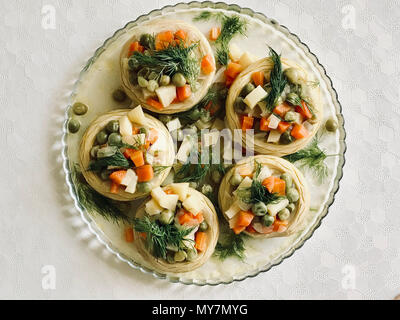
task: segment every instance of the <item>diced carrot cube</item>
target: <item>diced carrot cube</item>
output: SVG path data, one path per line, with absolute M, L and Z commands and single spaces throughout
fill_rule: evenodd
M 274 108 L 273 113 L 277 114 L 278 115 L 282 118 L 284 118 L 287 112 L 291 110 L 291 108 L 288 104 L 284 103 L 279 105 Z
M 214 27 L 210 29 L 209 35 L 209 39 L 212 41 L 213 41 L 217 40 L 221 32 L 221 28 L 219 27 Z
M 278 125 L 278 126 L 277 130 L 281 133 L 284 133 L 291 125 L 291 124 L 287 122 L 281 121 Z
M 291 132 L 291 135 L 296 139 L 301 139 L 307 137 L 309 134 L 308 130 L 301 124 L 295 124 Z
M 134 235 L 133 228 L 131 227 L 129 227 L 125 229 L 125 241 L 129 243 L 132 243 L 134 240 Z

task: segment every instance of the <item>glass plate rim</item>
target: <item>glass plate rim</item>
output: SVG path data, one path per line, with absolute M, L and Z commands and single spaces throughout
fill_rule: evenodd
M 64 116 L 62 141 L 62 155 L 63 169 L 66 175 L 66 182 L 75 206 L 79 212 L 82 219 L 86 224 L 92 233 L 107 249 L 121 260 L 129 265 L 134 269 L 138 269 L 144 273 L 153 275 L 156 278 L 169 281 L 172 283 L 180 283 L 188 285 L 204 286 L 206 285 L 213 286 L 242 281 L 248 278 L 253 278 L 260 274 L 268 271 L 290 257 L 310 239 L 319 227 L 329 211 L 330 206 L 332 205 L 340 188 L 339 184 L 343 176 L 343 169 L 346 162 L 345 155 L 347 150 L 346 139 L 345 121 L 342 113 L 342 106 L 339 100 L 338 94 L 325 68 L 320 62 L 318 58 L 302 40 L 294 33 L 290 31 L 287 27 L 268 17 L 263 13 L 255 11 L 247 7 L 241 7 L 235 4 L 228 4 L 224 2 L 198 1 L 185 2 L 180 2 L 173 5 L 166 5 L 159 9 L 155 9 L 146 14 L 140 15 L 134 20 L 127 23 L 121 28 L 115 31 L 113 35 L 106 39 L 102 45 L 98 48 L 85 64 L 72 88 L 67 107 Z M 313 64 L 319 71 L 326 84 L 336 110 L 336 114 L 339 124 L 339 135 L 340 157 L 334 184 L 324 207 L 318 218 L 310 228 L 308 232 L 301 237 L 295 245 L 291 247 L 274 261 L 249 274 L 242 275 L 239 277 L 230 279 L 229 281 L 217 281 L 213 282 L 205 281 L 188 280 L 160 273 L 144 267 L 138 264 L 125 255 L 118 252 L 107 239 L 103 238 L 103 232 L 94 224 L 91 216 L 79 202 L 72 179 L 68 154 L 68 149 L 67 140 L 68 130 L 67 126 L 71 105 L 78 86 L 81 81 L 84 74 L 97 59 L 105 49 L 108 44 L 118 35 L 134 25 L 163 14 L 166 10 L 185 9 L 190 9 L 192 8 L 199 8 L 220 9 L 246 15 L 259 20 L 264 23 L 269 23 L 289 37 L 300 47 Z

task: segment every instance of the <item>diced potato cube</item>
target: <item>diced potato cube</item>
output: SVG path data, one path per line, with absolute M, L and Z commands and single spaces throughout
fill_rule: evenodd
M 239 46 L 238 45 L 234 43 L 230 43 L 229 46 L 229 56 L 231 60 L 235 62 L 239 61 L 243 53 Z
M 271 129 L 277 129 L 278 126 L 281 120 L 282 119 L 280 119 L 276 116 L 273 114 L 272 113 L 268 119 L 269 121 L 268 127 Z
M 164 107 L 168 107 L 176 98 L 176 87 L 173 85 L 170 85 L 166 86 L 162 86 L 156 89 L 155 91 L 157 95 L 159 100 L 163 106 Z
M 239 205 L 238 201 L 235 201 L 230 207 L 226 212 L 225 210 L 225 215 L 229 218 L 227 219 L 231 219 L 241 210 Z
M 137 182 L 138 182 L 138 178 L 135 174 L 129 183 L 125 190 L 125 192 L 133 194 L 136 192 Z
M 246 52 L 243 53 L 239 60 L 239 64 L 244 68 L 248 67 L 251 64 L 255 62 L 259 59 L 258 57 L 246 51 Z
M 170 132 L 177 130 L 181 128 L 181 124 L 179 120 L 179 118 L 176 118 L 172 120 L 167 123 L 166 122 L 166 126 Z
M 179 196 L 179 200 L 183 202 L 186 198 L 188 194 L 189 188 L 189 183 L 174 183 L 170 185 L 171 189 Z
M 275 130 L 271 130 L 269 133 L 267 141 L 269 143 L 275 143 L 279 142 L 281 135 L 281 133 L 279 131 Z
M 136 173 L 131 169 L 128 169 L 124 178 L 121 183 L 121 185 L 126 186 L 128 186 L 132 180 L 136 177 Z
M 248 107 L 249 107 L 252 109 L 254 108 L 256 104 L 262 100 L 267 96 L 267 92 L 260 86 L 259 86 L 255 89 L 245 97 L 244 101 Z
M 200 201 L 196 195 L 192 194 L 185 199 L 182 204 L 185 209 L 190 212 L 194 215 L 196 216 L 200 211 L 201 213 L 201 207 L 199 204 Z
M 289 203 L 288 199 L 285 198 L 280 201 L 276 203 L 270 204 L 267 205 L 267 210 L 270 215 L 275 217 L 278 212 L 287 207 Z
M 154 200 L 156 199 L 152 199 L 146 203 L 145 206 L 145 212 L 150 215 L 155 215 L 160 214 L 164 209 Z
M 128 117 L 131 122 L 136 123 L 140 125 L 146 125 L 147 121 L 145 115 L 141 106 L 137 106 L 137 107 L 133 109 L 128 113 Z

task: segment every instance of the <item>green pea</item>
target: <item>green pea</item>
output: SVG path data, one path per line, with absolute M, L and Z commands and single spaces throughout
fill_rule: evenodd
M 283 173 L 280 178 L 285 181 L 286 187 L 287 189 L 291 188 L 292 184 L 293 184 L 293 180 L 291 175 L 288 173 Z
M 289 144 L 293 141 L 293 137 L 291 136 L 290 132 L 287 131 L 283 133 L 280 138 L 280 143 L 285 145 Z
M 237 97 L 235 100 L 234 104 L 234 108 L 236 113 L 243 113 L 245 110 L 247 106 L 246 105 L 244 102 L 244 99 L 241 97 Z
M 170 210 L 163 210 L 159 218 L 160 223 L 166 225 L 168 225 L 172 223 L 174 219 L 174 212 Z
M 201 115 L 201 113 L 199 109 L 198 108 L 194 108 L 190 111 L 189 116 L 189 118 L 194 121 L 196 121 L 200 119 Z
M 159 86 L 157 81 L 155 80 L 149 80 L 147 85 L 147 89 L 151 92 L 155 92 L 155 91 Z
M 96 136 L 96 138 L 97 142 L 101 145 L 107 143 L 108 138 L 108 134 L 107 134 L 106 130 L 101 130 Z
M 186 80 L 183 74 L 181 73 L 175 73 L 172 79 L 173 84 L 177 87 L 182 87 L 186 84 Z
M 267 227 L 269 227 L 274 223 L 275 219 L 274 217 L 267 214 L 265 215 L 261 218 L 261 222 Z
M 290 203 L 287 207 L 287 209 L 291 212 L 293 212 L 295 209 L 296 205 L 294 203 Z
M 253 203 L 252 209 L 253 213 L 257 216 L 263 216 L 267 214 L 267 205 L 261 201 L 254 204 Z
M 134 86 L 138 85 L 138 77 L 137 73 L 133 72 L 130 72 L 129 76 L 129 80 L 132 85 Z
M 160 115 L 159 118 L 159 120 L 165 124 L 172 120 L 172 116 L 168 115 Z
M 297 115 L 295 111 L 290 111 L 285 114 L 284 120 L 288 122 L 293 122 L 297 120 Z
M 147 134 L 148 132 L 147 128 L 143 127 L 142 126 L 139 130 L 139 133 L 142 134 Z
M 125 92 L 123 90 L 119 89 L 118 89 L 114 91 L 112 95 L 113 99 L 118 102 L 123 102 L 125 101 L 127 96 Z
M 103 181 L 105 181 L 109 180 L 109 177 L 112 172 L 111 170 L 103 170 L 102 172 L 101 170 L 100 177 Z
M 242 176 L 238 174 L 234 174 L 230 179 L 230 184 L 235 187 L 241 185 L 239 184 L 243 181 L 243 177 Z
M 209 194 L 213 192 L 213 188 L 212 186 L 208 184 L 204 184 L 202 187 L 201 192 L 206 195 L 207 194 Z
M 185 251 L 179 251 L 175 253 L 174 258 L 175 262 L 183 262 L 187 257 L 187 255 Z
M 200 83 L 198 81 L 194 81 L 196 82 L 191 83 L 191 88 L 193 92 L 194 92 L 198 91 L 201 87 Z
M 97 157 L 98 159 L 110 157 L 114 155 L 118 150 L 118 147 L 114 146 L 109 146 L 101 148 L 97 151 Z
M 198 185 L 197 182 L 192 181 L 192 182 L 189 183 L 189 187 L 195 189 L 197 189 Z
M 73 106 L 73 112 L 77 115 L 83 115 L 87 113 L 88 109 L 88 108 L 85 104 L 78 102 L 76 102 Z
M 330 132 L 335 132 L 337 130 L 338 126 L 338 124 L 336 120 L 332 118 L 331 118 L 326 121 L 325 126 L 326 130 Z
M 91 149 L 90 154 L 90 156 L 95 159 L 97 158 L 97 153 L 100 148 L 100 146 L 95 146 Z
M 198 256 L 197 250 L 196 249 L 192 249 L 187 251 L 187 256 L 186 260 L 190 262 L 195 260 Z
M 146 88 L 148 86 L 148 82 L 144 77 L 140 76 L 138 78 L 138 83 L 141 88 Z
M 137 189 L 139 193 L 149 193 L 152 189 L 152 184 L 149 182 L 141 182 L 143 183 L 138 183 L 137 185 Z
M 108 133 L 114 133 L 119 132 L 119 121 L 117 120 L 111 120 L 111 122 L 110 120 L 106 126 L 106 129 Z
M 174 253 L 170 252 L 168 252 L 166 258 L 168 259 L 166 259 L 168 263 L 172 264 L 175 263 L 174 257 Z
M 222 177 L 221 173 L 217 170 L 216 170 L 212 172 L 212 179 L 214 183 L 219 184 L 222 178 Z
M 241 92 L 241 96 L 245 97 L 252 92 L 255 88 L 255 86 L 251 83 L 247 83 L 249 84 L 246 84 L 243 88 Z
M 154 40 L 153 36 L 150 34 L 145 33 L 147 34 L 142 34 L 139 41 L 140 45 L 141 45 L 146 48 L 152 48 Z
M 204 232 L 205 231 L 208 229 L 208 223 L 204 220 L 199 226 L 199 230 Z
M 162 75 L 160 78 L 159 82 L 160 86 L 165 86 L 169 85 L 171 80 L 169 76 L 167 75 Z
M 70 133 L 75 133 L 79 131 L 80 127 L 80 123 L 77 119 L 73 118 L 71 118 L 68 122 L 68 129 Z
M 288 190 L 286 195 L 290 203 L 293 203 L 298 201 L 300 196 L 299 197 L 299 192 L 294 188 L 292 188 Z
M 132 71 L 138 71 L 140 67 L 140 65 L 137 59 L 133 56 L 128 60 L 128 66 L 131 72 Z
M 116 146 L 122 143 L 122 138 L 120 134 L 113 132 L 115 133 L 111 133 L 108 138 L 108 144 L 111 146 Z
M 278 212 L 278 216 L 281 221 L 285 221 L 289 219 L 290 217 L 290 211 L 286 208 L 282 209 L 282 210 Z

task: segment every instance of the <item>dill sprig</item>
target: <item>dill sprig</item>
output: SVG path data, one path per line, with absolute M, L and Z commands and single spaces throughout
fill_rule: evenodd
M 229 43 L 236 35 L 240 34 L 245 36 L 247 29 L 247 21 L 242 19 L 237 15 L 227 16 L 221 12 L 217 13 L 213 13 L 206 11 L 201 13 L 192 20 L 197 21 L 207 21 L 213 18 L 216 20 L 221 22 L 221 32 L 219 36 L 215 42 L 216 46 L 216 54 L 218 62 L 222 65 L 227 65 L 229 60 Z
M 198 43 L 194 43 L 189 46 L 185 47 L 184 43 L 180 43 L 175 46 L 170 46 L 162 50 L 155 50 L 149 49 L 150 54 L 145 54 L 137 51 L 130 57 L 133 61 L 133 65 L 138 65 L 142 67 L 146 67 L 159 74 L 163 73 L 163 74 L 171 76 L 178 72 L 182 73 L 190 84 L 194 84 L 200 73 L 200 63 L 192 53 L 194 49 L 198 47 Z
M 112 156 L 95 160 L 90 163 L 89 166 L 88 170 L 93 171 L 98 171 L 104 169 L 108 167 L 112 167 L 124 169 L 129 169 L 127 168 L 133 167 L 120 151 L 119 148 L 116 153 Z
M 327 155 L 325 151 L 318 146 L 319 138 L 315 137 L 311 143 L 305 148 L 293 154 L 288 155 L 283 158 L 293 163 L 298 163 L 301 168 L 307 168 L 312 171 L 314 175 L 319 181 L 319 182 L 323 182 L 328 175 L 329 170 L 325 162 L 326 157 L 335 156 L 337 155 Z
M 112 200 L 107 198 L 100 194 L 87 184 L 80 170 L 79 165 L 75 164 L 71 172 L 71 176 L 75 189 L 77 195 L 78 201 L 83 208 L 87 210 L 90 214 L 97 213 L 105 219 L 112 222 L 117 223 L 123 222 L 130 223 L 131 219 L 122 212 L 117 206 L 116 202 Z
M 263 184 L 254 178 L 250 187 L 246 188 L 241 188 L 237 189 L 237 195 L 240 200 L 245 203 L 250 204 L 254 204 L 260 202 L 267 204 L 273 203 L 283 198 L 274 193 L 270 193 L 267 188 L 262 185 Z
M 134 219 L 134 227 L 137 232 L 141 232 L 146 233 L 147 237 L 147 244 L 149 249 L 155 257 L 160 258 L 166 259 L 167 251 L 167 246 L 171 246 L 176 247 L 180 250 L 183 246 L 183 241 L 190 241 L 183 238 L 192 232 L 193 228 L 190 228 L 181 230 L 177 229 L 175 225 L 162 225 L 155 221 L 151 221 L 148 216 L 145 216 L 141 219 Z
M 215 248 L 214 255 L 220 259 L 220 260 L 224 260 L 229 257 L 233 256 L 238 258 L 243 261 L 245 257 L 244 253 L 245 251 L 244 238 L 244 234 L 237 235 L 232 232 L 230 232 L 225 239 L 224 243 L 218 242 Z
M 210 169 L 210 164 L 201 164 L 200 161 L 196 164 L 191 164 L 190 161 L 189 161 L 182 165 L 182 167 L 177 171 L 175 181 L 178 182 L 195 182 L 200 183 L 204 180 L 208 173 Z
M 281 57 L 269 46 L 270 52 L 270 57 L 274 65 L 271 71 L 270 82 L 271 86 L 271 90 L 265 99 L 269 111 L 272 111 L 275 106 L 285 87 L 287 83 L 287 79 L 283 73 L 282 68 Z

